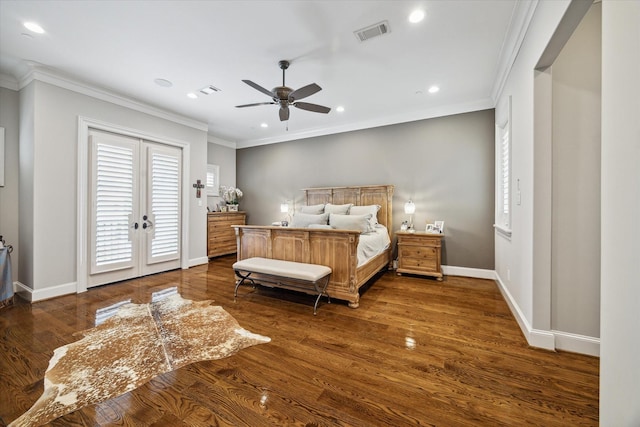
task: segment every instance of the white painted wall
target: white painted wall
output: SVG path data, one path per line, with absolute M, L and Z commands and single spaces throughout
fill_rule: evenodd
M 206 178 L 207 135 L 205 131 L 137 111 L 41 81 L 35 80 L 21 91 L 21 110 L 27 117 L 21 117 L 20 160 L 21 187 L 20 200 L 21 260 L 20 282 L 40 294 L 50 296 L 44 290 L 52 288 L 67 289 L 74 286 L 76 279 L 76 211 L 77 201 L 76 186 L 78 117 L 81 116 L 131 129 L 135 129 L 147 135 L 155 135 L 186 142 L 190 144 L 189 173 L 190 182 Z M 190 263 L 206 262 L 206 205 L 198 206 L 194 190 L 189 199 L 189 241 L 187 251 Z
M 640 304 L 640 78 L 640 2 L 603 0 L 602 5 L 602 152 L 601 319 L 600 422 L 601 426 L 640 426 L 640 315 L 638 311 Z
M 544 348 L 554 348 L 553 337 L 550 332 L 549 301 L 543 302 L 540 309 L 534 306 L 535 293 L 533 285 L 533 254 L 534 230 L 533 226 L 534 198 L 534 164 L 532 160 L 534 155 L 534 70 L 570 2 L 565 0 L 539 2 L 521 48 L 497 101 L 496 117 L 505 113 L 498 109 L 507 104 L 505 98 L 512 95 L 512 187 L 519 181 L 521 194 L 521 204 L 513 204 L 511 241 L 496 233 L 495 239 L 496 271 L 500 285 L 529 343 Z

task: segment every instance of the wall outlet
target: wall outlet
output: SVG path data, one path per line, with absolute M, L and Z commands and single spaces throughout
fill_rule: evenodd
M 397 260 L 393 260 L 393 269 L 397 269 L 398 267 L 398 262 Z

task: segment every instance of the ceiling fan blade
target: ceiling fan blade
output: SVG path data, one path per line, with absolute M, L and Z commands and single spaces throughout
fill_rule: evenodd
M 289 101 L 292 102 L 296 100 L 302 99 L 318 92 L 323 89 L 318 85 L 313 83 L 298 89 L 292 92 L 289 96 Z
M 249 80 L 242 80 L 243 82 L 257 90 L 273 98 L 275 95 L 272 91 L 268 90 L 261 86 Z
M 281 107 L 279 111 L 280 122 L 281 121 L 286 121 L 289 119 L 290 111 L 288 107 Z
M 331 108 L 315 104 L 303 102 L 297 102 L 293 104 L 297 108 L 309 111 L 327 114 L 331 111 Z
M 256 103 L 240 105 L 236 106 L 236 108 L 240 108 L 257 106 L 264 105 L 270 105 L 277 104 L 274 102 L 262 102 L 260 103 Z

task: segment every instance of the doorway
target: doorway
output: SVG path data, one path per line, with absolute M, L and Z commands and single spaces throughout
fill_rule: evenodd
M 182 205 L 182 148 L 130 136 L 89 128 L 88 141 L 87 236 L 86 254 L 87 264 L 86 287 L 91 287 L 174 269 L 181 268 Z

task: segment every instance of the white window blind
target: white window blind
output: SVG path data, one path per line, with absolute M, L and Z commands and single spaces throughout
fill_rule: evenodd
M 511 237 L 511 222 L 512 206 L 511 201 L 512 197 L 511 184 L 512 179 L 511 172 L 511 156 L 512 152 L 511 141 L 511 98 L 509 95 L 496 111 L 497 118 L 496 123 L 496 202 L 495 226 L 498 232 L 507 237 Z
M 150 159 L 151 175 L 151 207 L 153 222 L 153 236 L 150 256 L 153 260 L 161 256 L 163 260 L 179 257 L 180 229 L 180 158 L 174 155 L 153 151 Z
M 133 256 L 132 249 L 132 243 L 129 237 L 129 227 L 131 216 L 133 212 L 134 184 L 134 152 L 130 148 L 98 143 L 96 147 L 96 187 L 94 204 L 95 208 L 95 265 L 98 266 L 131 261 Z
M 208 196 L 219 196 L 219 165 L 209 164 L 207 165 L 206 186 L 206 191 Z
M 501 210 L 500 212 L 503 217 L 503 225 L 509 226 L 510 206 L 510 136 L 508 128 L 503 128 L 501 138 L 501 159 L 500 163 L 501 167 L 500 173 L 501 177 L 500 187 L 501 185 Z

